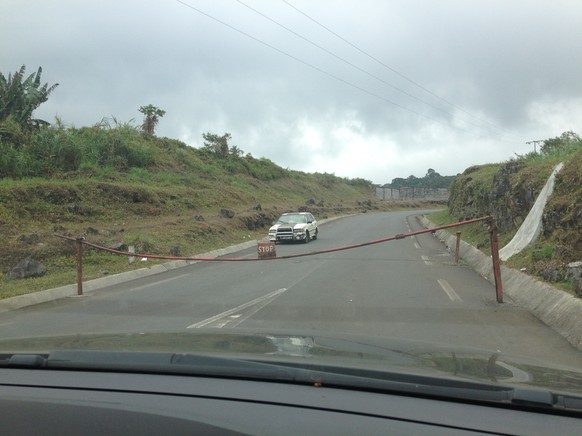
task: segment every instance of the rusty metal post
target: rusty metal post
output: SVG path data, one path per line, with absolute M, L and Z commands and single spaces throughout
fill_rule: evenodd
M 82 240 L 85 238 L 76 238 L 76 251 L 77 273 L 77 295 L 83 295 L 83 285 L 82 264 L 83 252 L 82 245 L 83 247 Z
M 455 261 L 458 265 L 459 262 L 460 252 L 460 245 L 461 235 L 461 231 L 457 231 L 456 234 L 456 246 L 455 257 Z
M 496 291 L 496 298 L 498 303 L 503 303 L 503 290 L 501 278 L 501 274 L 499 252 L 497 233 L 496 225 L 493 217 L 487 220 L 489 226 L 490 238 L 491 250 L 493 266 L 493 271 L 495 283 Z

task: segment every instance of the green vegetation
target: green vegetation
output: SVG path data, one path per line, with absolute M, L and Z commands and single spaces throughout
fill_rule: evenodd
M 156 125 L 158 124 L 160 118 L 165 115 L 165 111 L 158 108 L 150 104 L 145 106 L 140 106 L 139 110 L 144 116 L 144 120 L 142 126 L 142 131 L 146 134 L 152 136 L 154 135 Z
M 448 230 L 453 233 L 457 231 L 461 231 L 461 238 L 466 242 L 481 249 L 485 254 L 490 254 L 490 244 L 489 233 L 486 224 L 482 223 L 474 223 L 459 227 L 455 229 Z M 427 216 L 435 225 L 439 226 L 457 222 L 460 220 L 451 214 L 448 209 L 445 209 L 440 211 L 432 213 Z
M 17 140 L 21 138 L 23 133 L 22 130 L 28 130 L 32 128 L 49 124 L 45 121 L 32 118 L 32 113 L 36 109 L 43 103 L 47 101 L 48 97 L 58 84 L 51 85 L 50 88 L 48 84 L 41 85 L 42 67 L 25 79 L 25 66 L 23 65 L 18 71 L 13 74 L 9 74 L 7 78 L 0 72 L 0 135 L 12 137 Z

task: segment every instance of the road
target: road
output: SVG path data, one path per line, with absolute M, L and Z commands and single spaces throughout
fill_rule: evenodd
M 259 329 L 264 332 L 281 331 L 323 331 L 426 341 L 432 343 L 497 350 L 578 367 L 582 366 L 582 356 L 564 339 L 526 311 L 510 303 L 496 304 L 494 286 L 464 265 L 455 265 L 453 256 L 430 233 L 355 249 L 299 258 L 254 262 L 213 262 L 201 263 L 100 290 L 86 296 L 72 297 L 0 314 L 0 336 L 5 338 L 44 335 L 87 333 L 193 331 L 200 328 Z M 356 244 L 421 229 L 412 212 L 365 213 L 331 222 L 321 226 L 319 239 L 308 244 L 280 244 L 275 247 L 279 256 Z M 248 249 L 228 257 L 256 257 L 256 250 Z

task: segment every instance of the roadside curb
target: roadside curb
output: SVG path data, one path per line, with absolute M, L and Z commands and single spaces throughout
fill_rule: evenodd
M 510 298 L 512 302 L 526 309 L 543 322 L 561 335 L 578 350 L 582 352 L 582 301 L 563 291 L 540 281 L 528 275 L 502 265 L 501 272 L 504 294 Z M 459 251 L 461 258 L 478 273 L 494 285 L 493 268 L 491 258 L 461 239 Z M 434 233 L 447 247 L 450 251 L 454 252 L 456 245 L 456 236 L 444 230 L 439 230 Z M 436 227 L 433 223 L 424 216 L 418 218 L 421 225 L 427 228 Z
M 98 290 L 107 287 L 137 279 L 184 267 L 201 262 L 201 261 L 176 260 L 160 264 L 86 281 L 83 282 L 83 296 L 93 293 Z M 72 284 L 57 288 L 25 294 L 0 300 L 0 313 L 6 312 L 26 307 L 69 297 L 83 297 L 77 295 L 77 284 Z M 253 240 L 204 253 L 200 253 L 192 257 L 216 258 L 246 249 L 256 247 L 258 242 L 266 240 L 266 237 L 258 240 Z M 320 225 L 343 218 L 350 215 L 345 215 L 321 220 L 317 223 Z

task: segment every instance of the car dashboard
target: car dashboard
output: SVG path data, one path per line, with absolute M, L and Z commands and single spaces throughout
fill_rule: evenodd
M 445 401 L 441 398 L 381 393 L 368 390 L 346 389 L 324 386 L 318 383 L 302 384 L 221 377 L 209 377 L 106 371 L 92 371 L 13 368 L 1 368 L 0 373 L 0 409 L 2 413 L 2 431 L 3 435 L 22 434 L 194 434 L 360 434 L 467 434 L 478 433 L 501 434 L 579 434 L 581 422 L 575 415 L 561 414 L 551 410 L 534 412 L 518 407 L 493 406 L 475 402 Z

